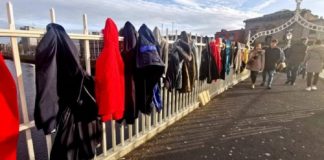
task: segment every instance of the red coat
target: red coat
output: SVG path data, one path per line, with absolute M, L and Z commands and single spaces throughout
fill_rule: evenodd
M 101 53 L 96 62 L 95 84 L 95 88 L 96 98 L 99 109 L 99 115 L 102 116 L 102 121 L 104 122 L 110 120 L 118 120 L 123 118 L 125 98 L 125 87 L 124 78 L 125 80 L 124 71 L 124 65 L 119 48 L 118 36 L 118 32 L 116 24 L 114 23 L 112 19 L 108 18 L 106 21 L 105 29 L 103 30 L 104 38 L 104 47 Z
M 222 42 L 220 38 L 216 38 L 216 40 L 211 42 L 210 41 L 210 45 L 212 56 L 213 57 L 217 67 L 218 75 L 222 74 L 221 73 L 222 67 L 221 52 L 221 42 Z
M 0 123 L 0 159 L 9 160 L 16 160 L 16 151 L 19 132 L 19 119 L 18 110 L 17 93 L 14 79 L 12 78 L 11 74 L 6 66 L 3 58 L 0 52 L 0 74 L 1 72 L 0 81 L 0 112 L 1 110 Z

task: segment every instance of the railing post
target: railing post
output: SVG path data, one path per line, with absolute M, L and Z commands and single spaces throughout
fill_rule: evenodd
M 12 45 L 12 51 L 14 62 L 16 72 L 17 80 L 20 102 L 22 109 L 23 122 L 25 123 L 29 123 L 30 121 L 29 120 L 27 106 L 26 97 L 23 80 L 22 70 L 20 58 L 19 54 L 17 38 L 15 37 L 10 37 L 11 47 Z M 30 160 L 34 160 L 35 158 L 34 152 L 33 143 L 31 135 L 31 130 L 27 129 L 25 133 L 26 133 L 26 137 L 28 153 L 29 157 Z M 9 30 L 14 31 L 15 29 L 15 24 L 13 12 L 13 8 L 11 2 L 7 2 L 7 8 L 8 24 Z
M 52 23 L 56 23 L 56 19 L 55 12 L 54 8 L 51 8 L 50 11 L 50 15 L 51 21 Z
M 112 120 L 111 123 L 111 127 L 112 141 L 112 147 L 113 151 L 116 151 L 116 124 L 115 120 Z
M 84 59 L 87 73 L 90 75 L 91 75 L 91 68 L 90 53 L 89 40 L 84 40 Z M 84 29 L 83 31 L 84 35 L 89 35 L 88 26 L 87 15 L 85 14 L 83 14 L 83 29 Z

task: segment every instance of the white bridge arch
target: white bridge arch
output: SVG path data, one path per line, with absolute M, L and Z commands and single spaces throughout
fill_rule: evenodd
M 294 24 L 297 23 L 303 27 L 308 29 L 311 30 L 319 32 L 324 32 L 324 26 L 319 25 L 312 23 L 308 21 L 300 15 L 300 5 L 302 1 L 303 0 L 296 0 L 297 5 L 294 16 L 281 25 L 272 29 L 258 32 L 252 36 L 250 30 L 249 32 L 247 45 L 250 46 L 254 43 L 254 41 L 260 37 L 265 36 L 272 35 L 279 32 L 283 31 Z

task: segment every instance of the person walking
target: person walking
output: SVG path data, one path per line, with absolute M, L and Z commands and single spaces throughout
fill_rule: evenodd
M 305 57 L 307 48 L 308 46 L 306 45 L 308 40 L 307 38 L 303 38 L 294 44 L 289 48 L 287 49 L 286 53 L 287 71 L 287 80 L 285 83 L 285 84 L 289 84 L 293 86 L 295 85 L 296 77 L 297 79 L 298 72 Z
M 267 89 L 271 89 L 272 87 L 273 78 L 276 71 L 276 65 L 280 62 L 282 58 L 281 54 L 281 50 L 277 47 L 278 41 L 279 40 L 273 39 L 269 48 L 266 49 L 265 54 L 265 66 L 262 74 L 263 80 L 263 81 L 260 86 L 264 86 L 265 85 L 267 76 L 268 76 L 267 85 Z
M 315 44 L 316 45 L 310 46 L 306 52 L 306 56 L 304 60 L 305 65 L 306 63 L 307 81 L 307 86 L 306 90 L 309 91 L 313 90 L 317 90 L 317 86 L 316 86 L 319 79 L 319 75 L 322 70 L 324 66 L 324 46 L 323 46 L 321 41 L 320 40 L 316 40 Z
M 250 77 L 251 79 L 252 84 L 251 88 L 254 89 L 255 87 L 255 83 L 259 72 L 262 72 L 264 68 L 265 58 L 264 54 L 264 50 L 262 50 L 261 43 L 257 43 L 255 46 L 254 50 L 251 51 L 249 55 L 249 59 L 247 63 L 247 67 L 246 68 L 251 71 Z

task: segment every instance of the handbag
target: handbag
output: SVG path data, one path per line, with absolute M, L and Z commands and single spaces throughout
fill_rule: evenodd
M 280 62 L 282 63 L 278 63 L 276 66 L 276 71 L 280 72 L 284 71 L 284 70 L 287 66 L 285 62 Z

